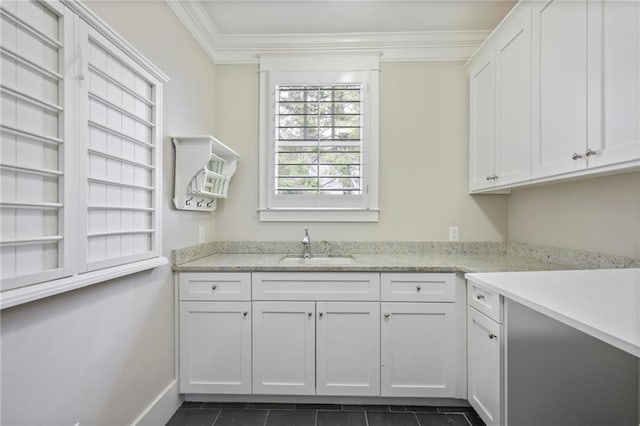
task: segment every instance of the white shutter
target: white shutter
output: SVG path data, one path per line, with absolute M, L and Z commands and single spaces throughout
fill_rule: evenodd
M 282 84 L 276 86 L 275 107 L 275 194 L 319 195 L 324 194 L 343 195 L 359 195 L 363 193 L 362 176 L 362 166 L 363 124 L 361 103 L 363 84 L 345 84 Z
M 64 176 L 65 152 L 64 147 L 68 139 L 65 130 L 66 82 L 63 78 L 66 52 L 65 43 L 70 41 L 72 26 L 65 21 L 70 14 L 59 2 L 3 1 L 0 7 L 1 23 L 0 49 L 1 53 L 0 89 L 2 102 L 0 123 L 1 135 L 0 163 L 1 181 L 0 201 L 1 217 L 0 247 L 2 291 L 37 282 L 58 278 L 64 275 L 64 225 L 63 210 L 65 206 Z
M 159 82 L 99 33 L 87 25 L 80 25 L 75 34 L 83 33 L 82 55 L 86 57 L 86 79 L 80 90 L 80 121 L 79 142 L 86 161 L 80 160 L 81 165 L 87 168 L 81 171 L 86 199 L 81 200 L 86 219 L 86 253 L 87 270 L 94 270 L 157 256 L 157 214 L 159 207 L 156 195 L 159 175 L 157 162 L 159 146 L 156 125 L 159 119 L 158 102 Z

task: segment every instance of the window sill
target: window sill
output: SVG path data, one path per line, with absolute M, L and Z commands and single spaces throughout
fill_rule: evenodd
M 260 222 L 379 222 L 379 210 L 369 209 L 288 209 L 281 208 L 277 209 L 259 209 Z
M 150 259 L 126 264 L 55 280 L 27 286 L 5 291 L 0 293 L 0 310 L 70 291 L 124 276 L 154 268 L 168 264 L 167 258 L 163 257 L 157 257 Z

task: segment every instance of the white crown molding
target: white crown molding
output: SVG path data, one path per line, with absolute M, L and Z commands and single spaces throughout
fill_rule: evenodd
M 165 1 L 178 18 L 192 35 L 207 55 L 211 58 L 213 62 L 217 62 L 216 47 L 219 43 L 220 35 L 206 12 L 200 3 L 196 1 L 170 0 Z
M 371 33 L 302 34 L 288 35 L 279 34 L 243 35 L 223 35 L 218 32 L 210 18 L 200 3 L 196 1 L 178 0 L 166 0 L 169 6 L 212 60 L 216 63 L 258 63 L 259 54 L 269 53 L 318 52 L 382 52 L 381 62 L 395 61 L 448 60 L 467 60 L 488 36 L 491 31 L 441 31 L 419 32 Z

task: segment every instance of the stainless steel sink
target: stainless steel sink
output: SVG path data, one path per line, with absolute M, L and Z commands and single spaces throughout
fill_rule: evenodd
M 318 256 L 305 259 L 303 256 L 287 256 L 280 259 L 279 264 L 285 266 L 325 266 L 323 265 L 332 266 L 353 265 L 357 263 L 355 259 L 351 256 L 330 256 L 326 257 Z

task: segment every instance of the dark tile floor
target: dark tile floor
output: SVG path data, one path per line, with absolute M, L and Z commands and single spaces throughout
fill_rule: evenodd
M 364 405 L 302 404 L 240 403 L 214 403 L 184 402 L 166 426 L 336 426 L 481 426 L 485 426 L 472 407 L 434 407 L 412 406 Z

